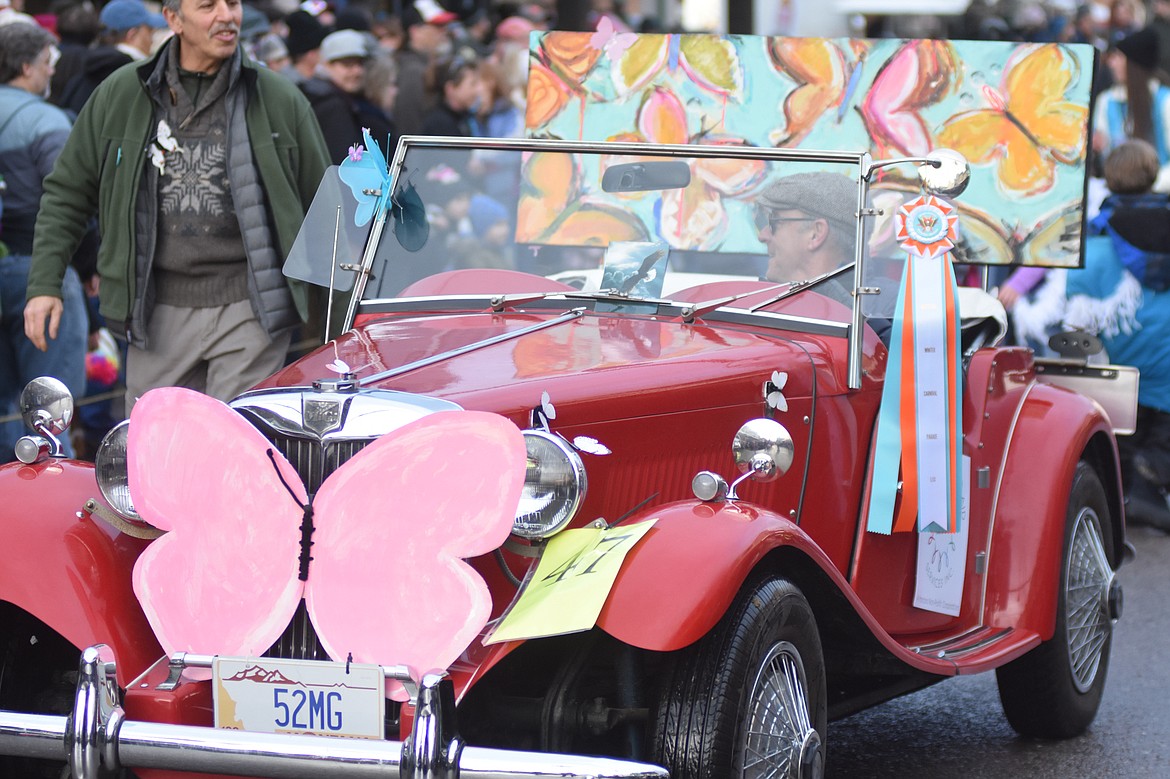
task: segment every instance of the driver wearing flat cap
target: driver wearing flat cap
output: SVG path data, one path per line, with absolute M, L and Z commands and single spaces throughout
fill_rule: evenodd
M 823 172 L 796 173 L 779 179 L 763 191 L 757 202 L 756 221 L 759 240 L 766 245 L 769 260 L 765 275 L 767 280 L 778 282 L 812 279 L 851 262 L 855 254 L 857 182 L 842 174 Z

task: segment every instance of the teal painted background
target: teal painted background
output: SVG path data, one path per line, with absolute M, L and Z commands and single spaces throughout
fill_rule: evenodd
M 1027 44 L 975 41 L 874 40 L 688 35 L 635 35 L 603 31 L 595 33 L 548 32 L 531 38 L 527 133 L 539 137 L 679 143 L 743 143 L 748 145 L 868 151 L 877 159 L 922 154 L 944 145 L 962 152 L 972 164 L 972 183 L 956 202 L 961 212 L 961 228 L 976 261 L 1068 266 L 1079 264 L 1093 49 L 1086 45 Z M 721 236 L 743 235 L 735 221 L 747 218 L 748 209 L 740 205 L 759 191 L 769 179 L 757 177 L 743 189 L 711 194 L 730 201 L 721 216 L 733 223 Z M 884 175 L 877 185 L 910 197 L 917 193 L 912 167 L 904 166 Z M 707 229 L 708 250 L 737 250 L 726 236 L 713 246 Z

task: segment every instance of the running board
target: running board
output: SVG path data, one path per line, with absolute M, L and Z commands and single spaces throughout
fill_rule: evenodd
M 1009 637 L 1018 638 L 1015 628 L 1006 628 L 980 627 L 958 636 L 934 643 L 916 646 L 907 645 L 907 649 L 917 654 L 937 659 L 952 660 L 980 651 L 1001 643 L 1014 643 L 1014 641 L 1008 641 Z

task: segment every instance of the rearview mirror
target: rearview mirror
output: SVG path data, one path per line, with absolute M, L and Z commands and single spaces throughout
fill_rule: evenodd
M 602 190 L 608 193 L 616 193 L 685 188 L 690 182 L 690 169 L 687 163 L 680 161 L 666 160 L 613 165 L 605 170 L 602 179 Z

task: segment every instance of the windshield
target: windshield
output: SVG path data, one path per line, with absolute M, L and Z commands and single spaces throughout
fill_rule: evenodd
M 657 300 L 697 303 L 751 292 L 760 294 L 734 305 L 745 308 L 798 289 L 811 289 L 838 303 L 840 321 L 848 321 L 853 302 L 861 156 L 740 147 L 670 147 L 544 142 L 453 142 L 449 139 L 407 138 L 399 148 L 385 223 L 370 255 L 370 273 L 361 292 L 363 301 L 446 295 L 579 292 L 595 294 L 615 311 L 626 301 Z M 367 235 L 377 219 L 363 223 L 363 205 L 378 198 L 377 182 L 358 178 L 344 165 L 328 172 L 285 269 L 290 276 L 344 291 L 353 288 Z M 869 271 L 885 292 L 900 275 L 899 253 L 880 246 L 882 220 L 864 226 Z

